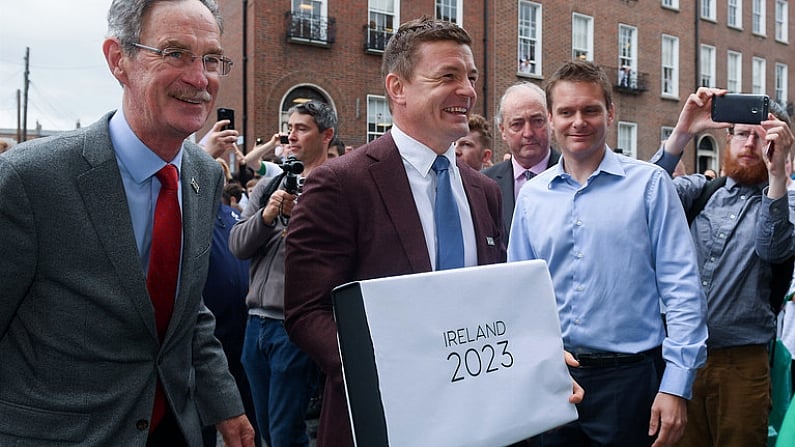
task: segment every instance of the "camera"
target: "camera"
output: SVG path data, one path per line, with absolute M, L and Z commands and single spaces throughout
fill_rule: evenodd
M 289 137 L 286 135 L 280 135 L 280 144 L 289 144 Z
M 303 185 L 303 179 L 301 179 L 299 175 L 303 172 L 304 168 L 303 162 L 297 159 L 294 155 L 291 155 L 283 162 L 279 166 L 283 171 L 285 175 L 285 191 L 291 194 L 296 194 L 300 192 Z

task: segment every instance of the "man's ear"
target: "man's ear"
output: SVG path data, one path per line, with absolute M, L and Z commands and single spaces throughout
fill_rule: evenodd
M 322 140 L 323 146 L 327 148 L 327 151 L 332 140 L 334 136 L 334 129 L 330 128 L 328 128 L 322 132 Z
M 491 160 L 493 153 L 492 149 L 486 148 L 483 151 L 482 160 L 480 160 L 484 163 Z
M 114 38 L 109 38 L 104 41 L 102 46 L 106 61 L 112 74 L 119 82 L 124 87 L 127 83 L 127 73 L 125 70 L 125 66 L 127 59 L 120 42 Z
M 385 89 L 391 100 L 393 104 L 397 104 L 401 105 L 406 103 L 404 92 L 404 82 L 397 74 L 393 73 L 388 73 L 385 79 Z

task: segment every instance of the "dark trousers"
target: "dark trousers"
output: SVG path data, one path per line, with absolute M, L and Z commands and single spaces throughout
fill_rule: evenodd
M 149 447 L 187 447 L 187 443 L 172 412 L 168 410 L 158 426 L 149 434 L 146 446 Z
M 664 368 L 659 349 L 646 356 L 642 360 L 632 364 L 583 368 L 569 368 L 571 375 L 585 390 L 584 401 L 576 406 L 579 416 L 578 420 L 537 436 L 528 441 L 528 445 L 536 447 L 642 447 L 651 445 L 655 438 L 647 436 L 652 405 L 657 393 Z

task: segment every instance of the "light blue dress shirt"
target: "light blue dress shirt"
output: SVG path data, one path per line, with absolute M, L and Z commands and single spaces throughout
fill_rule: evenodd
M 156 203 L 160 188 L 160 182 L 154 175 L 167 164 L 167 163 L 146 146 L 134 133 L 125 118 L 122 109 L 118 109 L 110 120 L 109 129 L 112 142 L 126 195 L 136 242 L 141 260 L 143 271 L 147 273 L 151 245 L 153 220 Z M 170 163 L 175 165 L 181 177 L 181 165 L 183 148 L 178 153 Z M 178 196 L 180 207 L 182 206 L 182 185 L 179 181 Z
M 704 294 L 700 286 L 695 252 L 682 207 L 671 180 L 662 168 L 617 154 L 607 148 L 601 164 L 583 186 L 564 171 L 564 161 L 530 180 L 522 189 L 517 201 L 508 247 L 508 262 L 541 258 L 548 263 L 554 285 L 565 349 L 574 353 L 597 352 L 639 353 L 661 345 L 666 367 L 659 391 L 690 399 L 697 368 L 704 364 L 706 357 L 706 307 Z M 667 308 L 668 337 L 665 332 L 660 314 L 660 300 Z

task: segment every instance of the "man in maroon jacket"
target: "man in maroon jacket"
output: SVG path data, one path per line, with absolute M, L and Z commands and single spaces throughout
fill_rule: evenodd
M 450 182 L 460 218 L 464 250 L 462 261 L 465 266 L 502 262 L 506 259 L 500 193 L 496 183 L 475 171 L 456 164 L 454 141 L 468 133 L 468 116 L 476 101 L 475 83 L 478 77 L 468 33 L 454 24 L 424 18 L 405 23 L 391 39 L 383 56 L 382 72 L 393 118 L 393 127 L 388 133 L 348 155 L 330 161 L 314 170 L 308 178 L 293 215 L 286 238 L 287 253 L 285 295 L 286 328 L 292 340 L 315 360 L 327 376 L 318 436 L 318 447 L 344 447 L 353 445 L 332 308 L 331 291 L 336 286 L 352 281 L 437 270 L 437 233 L 434 221 L 435 188 L 437 179 L 432 166 L 438 157 L 448 158 Z

